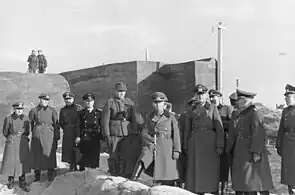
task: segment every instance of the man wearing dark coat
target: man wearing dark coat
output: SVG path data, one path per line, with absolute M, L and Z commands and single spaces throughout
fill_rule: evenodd
M 222 120 L 224 131 L 224 141 L 225 147 L 223 152 L 220 156 L 220 177 L 219 181 L 221 182 L 220 190 L 221 194 L 225 194 L 227 193 L 229 174 L 229 166 L 228 157 L 225 151 L 228 135 L 229 123 L 233 109 L 233 107 L 221 104 L 221 100 L 222 94 L 214 89 L 210 89 L 209 92 L 209 96 L 211 103 L 217 106 L 220 115 Z
M 140 150 L 141 142 L 138 130 L 138 125 L 134 103 L 131 99 L 125 97 L 127 90 L 127 85 L 123 82 L 117 82 L 115 85 L 115 96 L 109 99 L 105 105 L 103 109 L 103 115 L 102 120 L 103 132 L 104 136 L 107 141 L 109 148 L 109 154 L 110 156 L 108 160 L 109 171 L 111 175 L 117 175 L 127 177 L 129 178 L 131 175 L 137 159 L 140 154 Z
M 58 119 L 58 115 L 56 109 L 48 105 L 50 98 L 47 93 L 43 93 L 39 95 L 40 102 L 38 106 L 31 109 L 29 113 L 29 118 L 31 122 L 32 136 L 31 146 L 31 150 L 33 162 L 32 167 L 35 171 L 35 182 L 40 181 L 41 171 L 47 169 L 48 181 L 53 181 L 55 175 L 54 170 L 57 166 L 56 157 L 57 143 L 60 138 L 60 129 Z
M 95 101 L 95 95 L 92 93 L 87 93 L 82 97 L 85 102 L 86 107 L 79 111 L 79 115 L 80 127 L 77 133 L 79 136 L 76 141 L 79 145 L 82 156 L 78 163 L 80 165 L 79 170 L 84 171 L 86 167 L 95 168 L 99 168 L 100 156 L 100 140 L 102 139 L 101 130 L 101 110 L 94 107 Z
M 193 108 L 190 110 L 186 119 L 184 137 L 184 149 L 187 156 L 187 167 L 186 184 L 185 188 L 189 191 L 199 194 L 210 193 L 217 193 L 219 185 L 220 163 L 219 157 L 222 153 L 224 148 L 224 132 L 222 123 L 217 106 L 210 104 L 207 100 L 207 93 L 208 89 L 203 85 L 199 84 L 194 88 L 195 97 L 197 101 Z
M 285 93 L 285 99 L 287 107 L 283 109 L 280 123 L 278 133 L 276 144 L 277 153 L 281 156 L 281 183 L 288 186 L 289 194 L 295 194 L 295 86 L 288 84 L 285 87 L 286 92 Z
M 8 189 L 12 189 L 14 186 L 14 180 L 15 176 L 19 176 L 19 184 L 20 188 L 26 192 L 30 191 L 26 184 L 26 179 L 25 174 L 31 172 L 31 163 L 29 143 L 29 139 L 28 137 L 30 133 L 30 122 L 28 116 L 24 115 L 23 112 L 24 106 L 23 102 L 17 102 L 12 105 L 14 113 L 6 117 L 5 116 L 3 127 L 3 134 L 6 139 L 5 146 L 1 168 L 1 174 L 8 176 L 8 183 L 7 185 Z
M 164 185 L 174 185 L 174 181 L 179 179 L 179 174 L 177 165 L 177 161 L 181 152 L 181 147 L 178 123 L 175 117 L 175 115 L 169 112 L 164 110 L 165 102 L 168 100 L 165 94 L 161 92 L 155 92 L 151 97 L 153 107 L 154 111 L 146 116 L 146 120 L 145 122 L 146 128 L 142 129 L 143 142 L 143 146 L 140 157 L 137 162 L 133 173 L 131 179 L 136 180 L 141 176 L 142 171 L 150 169 L 154 172 L 150 175 L 153 176 L 155 181 L 160 183 Z
M 38 49 L 38 57 L 37 55 L 38 59 L 38 67 L 39 71 L 37 72 L 41 73 L 44 73 L 46 71 L 47 65 L 47 60 L 45 56 L 40 49 L 39 51 Z
M 29 62 L 28 67 L 28 72 L 31 73 L 36 73 L 36 71 L 38 68 L 38 63 L 39 65 L 38 58 L 36 55 L 36 51 L 34 50 L 32 50 L 32 52 L 30 56 L 28 58 L 27 62 Z
M 80 124 L 78 113 L 82 108 L 81 106 L 74 103 L 74 99 L 75 97 L 73 93 L 69 92 L 65 92 L 63 95 L 64 100 L 66 105 L 62 108 L 61 109 L 59 115 L 59 124 L 60 126 L 63 130 L 62 153 L 62 162 L 66 162 L 70 164 L 69 171 L 77 171 L 77 166 L 76 164 L 77 160 L 74 151 L 74 146 L 78 143 L 80 135 L 77 135 L 77 132 L 79 132 Z
M 228 145 L 226 151 L 229 153 L 233 148 L 232 177 L 232 187 L 236 194 L 257 194 L 258 192 L 261 194 L 269 194 L 269 191 L 273 189 L 273 184 L 272 179 L 266 146 L 265 147 L 266 133 L 264 127 L 264 121 L 262 115 L 252 103 L 252 101 L 256 94 L 254 93 L 247 92 L 237 89 L 237 93 L 238 99 L 236 103 L 239 110 L 238 112 L 232 115 L 232 121 L 233 127 L 230 127 L 228 141 Z M 234 139 L 234 145 L 232 144 Z

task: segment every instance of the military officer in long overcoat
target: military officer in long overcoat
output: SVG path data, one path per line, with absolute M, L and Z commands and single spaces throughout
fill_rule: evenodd
M 141 174 L 143 170 L 152 169 L 153 173 L 152 175 L 156 181 L 162 184 L 169 185 L 174 185 L 175 180 L 179 179 L 179 174 L 177 166 L 177 160 L 181 151 L 181 147 L 179 131 L 178 123 L 175 117 L 172 113 L 165 111 L 164 107 L 167 100 L 167 98 L 165 94 L 161 92 L 155 92 L 151 97 L 154 112 L 147 114 L 145 122 L 146 128 L 144 128 L 142 132 L 143 140 L 143 146 L 141 154 L 138 160 L 131 179 L 133 180 L 137 180 Z
M 123 82 L 117 82 L 115 85 L 115 96 L 109 99 L 105 105 L 103 109 L 103 115 L 102 120 L 103 132 L 104 136 L 107 141 L 109 148 L 109 157 L 108 162 L 109 170 L 110 174 L 123 176 L 130 177 L 131 175 L 137 159 L 140 153 L 140 144 L 141 146 L 140 137 L 137 135 L 138 133 L 136 118 L 136 114 L 135 107 L 133 101 L 125 96 L 127 91 L 127 85 Z
M 32 50 L 32 52 L 30 56 L 28 58 L 27 62 L 29 63 L 28 66 L 28 72 L 31 73 L 36 73 L 36 72 L 38 68 L 39 63 L 38 58 L 36 54 L 36 51 L 34 50 Z
M 30 126 L 30 122 L 28 116 L 23 114 L 24 104 L 23 102 L 17 102 L 12 105 L 14 110 L 13 114 L 9 115 L 10 116 L 5 117 L 3 127 L 3 134 L 6 139 L 2 163 L 1 166 L 1 174 L 8 176 L 8 186 L 7 184 L 8 189 L 12 189 L 14 186 L 14 180 L 15 176 L 19 176 L 19 184 L 20 188 L 27 192 L 31 191 L 26 184 L 25 178 L 25 174 L 31 172 L 31 163 L 29 143 Z
M 252 101 L 256 94 L 243 91 L 238 89 L 237 92 L 238 99 L 236 103 L 239 110 L 238 114 L 232 115 L 233 125 L 234 130 L 230 130 L 229 140 L 235 140 L 233 151 L 232 176 L 232 187 L 236 194 L 257 194 L 258 191 L 261 194 L 269 194 L 269 191 L 273 189 L 273 185 L 267 151 L 265 144 L 266 134 L 264 127 L 264 123 L 262 115 L 252 103 Z M 230 151 L 232 144 L 229 144 L 226 151 Z
M 295 86 L 287 84 L 285 88 L 286 92 L 285 93 L 285 99 L 287 107 L 283 109 L 282 115 L 279 127 L 277 140 L 276 143 L 277 153 L 282 157 L 281 164 L 281 183 L 288 186 L 289 194 L 295 194 Z
M 66 92 L 62 94 L 66 105 L 62 108 L 61 109 L 59 115 L 59 124 L 60 126 L 63 130 L 62 153 L 62 162 L 66 162 L 70 164 L 69 171 L 76 171 L 77 169 L 77 164 L 76 166 L 77 159 L 75 159 L 74 150 L 74 146 L 79 140 L 80 135 L 77 135 L 77 132 L 79 132 L 80 124 L 78 113 L 82 108 L 81 106 L 74 103 L 74 99 L 75 97 L 73 93 L 69 92 Z
M 225 144 L 223 153 L 220 156 L 220 177 L 219 182 L 220 180 L 221 184 L 220 188 L 221 194 L 226 194 L 227 188 L 228 188 L 229 170 L 229 166 L 228 157 L 225 151 L 228 135 L 229 123 L 233 109 L 231 106 L 228 106 L 221 103 L 221 99 L 222 95 L 221 93 L 213 89 L 209 89 L 209 96 L 211 103 L 217 106 L 220 115 L 222 120 L 224 131 L 224 144 Z
M 57 143 L 60 138 L 60 129 L 58 119 L 58 115 L 56 109 L 48 105 L 50 98 L 47 93 L 43 93 L 39 95 L 40 102 L 39 105 L 31 109 L 29 113 L 29 118 L 31 122 L 32 136 L 31 146 L 31 150 L 33 161 L 32 167 L 35 171 L 35 181 L 40 181 L 41 170 L 47 170 L 49 182 L 54 180 L 54 170 L 57 166 L 56 157 Z
M 224 133 L 221 119 L 217 107 L 211 104 L 207 100 L 207 93 L 208 89 L 204 85 L 198 84 L 194 90 L 195 96 L 198 101 L 192 110 L 190 110 L 186 119 L 184 138 L 184 150 L 188 157 L 187 164 L 186 189 L 194 193 L 200 194 L 209 193 L 216 193 L 218 189 L 220 166 L 219 156 L 223 152 L 224 146 Z
M 186 177 L 186 173 L 187 169 L 186 170 L 187 162 L 187 157 L 185 153 L 183 151 L 183 140 L 185 128 L 185 122 L 189 112 L 192 108 L 196 100 L 196 98 L 194 97 L 190 99 L 187 104 L 184 113 L 181 114 L 179 118 L 179 125 L 181 144 L 182 152 L 180 155 L 178 162 L 179 178 L 178 187 L 184 187 L 184 185 Z
M 100 156 L 100 142 L 102 138 L 101 129 L 101 115 L 102 111 L 94 106 L 95 102 L 95 95 L 92 93 L 87 93 L 82 97 L 85 102 L 86 107 L 79 112 L 80 127 L 78 130 L 77 135 L 79 135 L 76 140 L 79 145 L 82 156 L 78 163 L 80 166 L 79 170 L 84 171 L 86 167 L 95 168 L 99 168 Z

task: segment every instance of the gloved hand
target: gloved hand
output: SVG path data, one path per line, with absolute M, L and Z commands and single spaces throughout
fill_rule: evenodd
M 172 157 L 173 160 L 175 160 L 179 159 L 179 154 L 180 156 L 179 152 L 173 152 Z
M 216 148 L 216 152 L 219 157 L 223 152 L 223 148 L 218 148 L 220 147 Z
M 277 150 L 278 155 L 281 156 L 281 148 L 278 147 Z
M 259 163 L 257 162 L 261 161 L 261 155 L 256 153 L 253 153 L 253 159 L 254 163 Z
M 76 137 L 75 142 L 76 146 L 77 145 L 79 144 L 81 140 L 80 137 Z
M 109 147 L 113 146 L 112 145 L 112 141 L 111 136 L 106 136 L 106 141 Z

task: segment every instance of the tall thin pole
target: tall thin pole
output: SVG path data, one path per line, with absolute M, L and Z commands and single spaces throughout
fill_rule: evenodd
M 240 81 L 238 77 L 236 80 L 236 89 L 239 89 L 239 83 Z
M 148 61 L 148 49 L 146 47 L 145 52 L 145 61 Z
M 219 21 L 217 26 L 218 30 L 218 35 L 217 39 L 219 40 L 217 40 L 218 44 L 217 53 L 218 69 L 219 67 L 218 74 L 218 89 L 216 90 L 219 90 L 221 94 L 223 90 L 223 84 L 222 80 L 223 82 L 222 75 L 222 54 L 223 56 L 222 49 L 222 21 Z

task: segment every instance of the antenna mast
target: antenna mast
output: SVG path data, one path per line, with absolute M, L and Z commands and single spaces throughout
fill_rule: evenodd
M 222 21 L 219 21 L 217 25 L 218 32 L 217 41 L 218 43 L 217 48 L 218 46 L 217 50 L 217 54 L 218 68 L 219 69 L 217 73 L 218 75 L 218 79 L 217 77 L 218 83 L 217 89 L 221 94 L 223 91 L 223 86 L 222 69 L 222 58 L 223 54 L 222 47 L 222 31 L 224 27 L 222 25 Z

